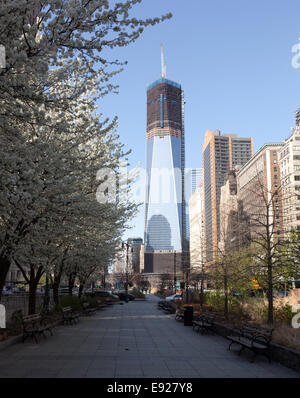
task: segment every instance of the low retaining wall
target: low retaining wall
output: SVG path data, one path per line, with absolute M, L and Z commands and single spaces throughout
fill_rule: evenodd
M 287 367 L 300 372 L 300 352 L 290 348 L 273 343 L 271 343 L 271 359 L 282 364 Z M 238 335 L 230 326 L 216 322 L 215 323 L 215 332 L 219 335 L 225 337 L 228 335 Z

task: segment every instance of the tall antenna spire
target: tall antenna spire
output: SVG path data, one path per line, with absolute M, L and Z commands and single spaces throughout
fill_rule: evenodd
M 164 60 L 163 49 L 162 43 L 161 45 L 161 58 L 162 74 L 162 78 L 165 78 L 166 76 L 166 64 Z

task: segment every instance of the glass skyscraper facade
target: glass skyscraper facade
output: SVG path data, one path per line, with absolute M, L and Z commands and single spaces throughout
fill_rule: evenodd
M 189 201 L 191 197 L 195 191 L 197 187 L 201 182 L 203 177 L 203 169 L 201 168 L 187 168 L 186 167 L 184 176 L 185 184 L 185 194 L 186 216 L 186 237 L 188 240 L 190 236 L 189 215 Z
M 147 255 L 156 253 L 181 251 L 185 228 L 184 181 L 184 130 L 183 126 L 184 114 L 184 101 L 183 92 L 180 85 L 165 78 L 161 78 L 150 85 L 147 90 L 147 123 L 146 168 L 147 176 L 145 206 L 145 269 L 147 269 Z M 164 270 L 155 269 L 148 268 L 148 272 L 159 272 Z

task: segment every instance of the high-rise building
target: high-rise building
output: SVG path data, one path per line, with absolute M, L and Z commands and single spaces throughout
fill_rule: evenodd
M 191 197 L 194 193 L 196 189 L 201 182 L 203 177 L 203 169 L 201 168 L 186 168 L 185 171 L 185 177 L 184 175 L 185 183 L 185 193 L 186 215 L 186 238 L 189 239 L 190 237 L 190 227 L 189 206 L 189 201 Z
M 296 111 L 296 126 L 300 126 L 300 109 L 299 107 Z
M 175 252 L 181 252 L 186 230 L 185 219 L 184 174 L 184 96 L 180 84 L 176 83 L 165 78 L 163 73 L 163 77 L 150 85 L 147 90 L 147 139 L 146 168 L 147 174 L 145 208 L 145 231 L 144 242 L 145 246 L 144 267 L 144 273 L 166 273 L 173 269 L 174 257 Z
M 222 255 L 231 253 L 240 247 L 248 241 L 249 233 L 249 223 L 247 214 L 244 212 L 243 203 L 239 198 L 237 187 L 237 181 L 236 170 L 230 169 L 225 182 L 221 188 L 220 203 L 219 209 L 220 217 L 220 231 L 219 235 L 218 248 L 221 256 Z
M 213 262 L 217 253 L 220 227 L 219 210 L 221 187 L 224 183 L 225 177 L 230 169 L 238 168 L 247 162 L 253 154 L 253 138 L 240 138 L 235 134 L 227 134 L 221 135 L 220 131 L 212 131 L 208 130 L 205 135 L 202 153 L 203 157 L 204 181 L 204 230 L 206 246 L 205 247 L 205 261 L 208 265 Z
M 126 242 L 130 245 L 130 249 L 129 254 L 130 254 L 129 259 L 130 269 L 131 269 L 133 273 L 139 273 L 140 271 L 140 263 L 141 265 L 140 256 L 141 247 L 143 244 L 143 239 L 141 238 L 128 238 Z
M 281 182 L 283 214 L 283 228 L 285 233 L 288 234 L 293 229 L 300 228 L 300 107 L 296 111 L 296 126 L 289 138 L 285 140 L 279 152 L 279 162 Z
M 204 251 L 205 247 L 204 232 L 203 215 L 204 201 L 203 180 L 197 187 L 191 196 L 189 200 L 189 215 L 190 237 L 189 243 L 190 245 L 190 264 L 191 272 L 197 272 L 201 271 L 204 264 Z
M 203 175 L 203 169 L 201 168 L 194 168 L 192 169 L 191 170 L 191 195 L 194 193 L 198 185 L 201 183 Z
M 243 210 L 248 218 L 248 231 L 249 235 L 265 236 L 267 228 L 267 224 L 269 224 L 269 230 L 272 231 L 274 237 L 282 235 L 282 194 L 280 178 L 279 153 L 282 151 L 283 143 L 269 143 L 262 146 L 259 150 L 237 173 L 237 179 L 238 197 L 243 205 Z

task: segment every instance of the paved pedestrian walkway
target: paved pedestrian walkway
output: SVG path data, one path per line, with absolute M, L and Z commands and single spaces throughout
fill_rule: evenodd
M 39 377 L 50 378 L 112 378 L 129 378 L 133 377 L 144 378 L 176 378 L 185 377 L 189 378 L 218 377 L 225 378 L 236 377 L 259 378 L 300 377 L 300 374 L 275 363 L 270 363 L 263 357 L 257 357 L 255 363 L 250 363 L 247 355 L 238 356 L 236 351 L 227 351 L 227 340 L 219 336 L 198 334 L 188 327 L 174 320 L 174 315 L 166 315 L 156 308 L 157 297 L 148 294 L 147 300 L 114 305 L 89 317 L 82 317 L 77 325 L 69 326 L 60 326 L 54 329 L 54 336 L 46 339 L 41 338 L 38 345 L 28 339 L 24 344 L 19 343 L 0 351 L 0 377 L 35 378 Z

